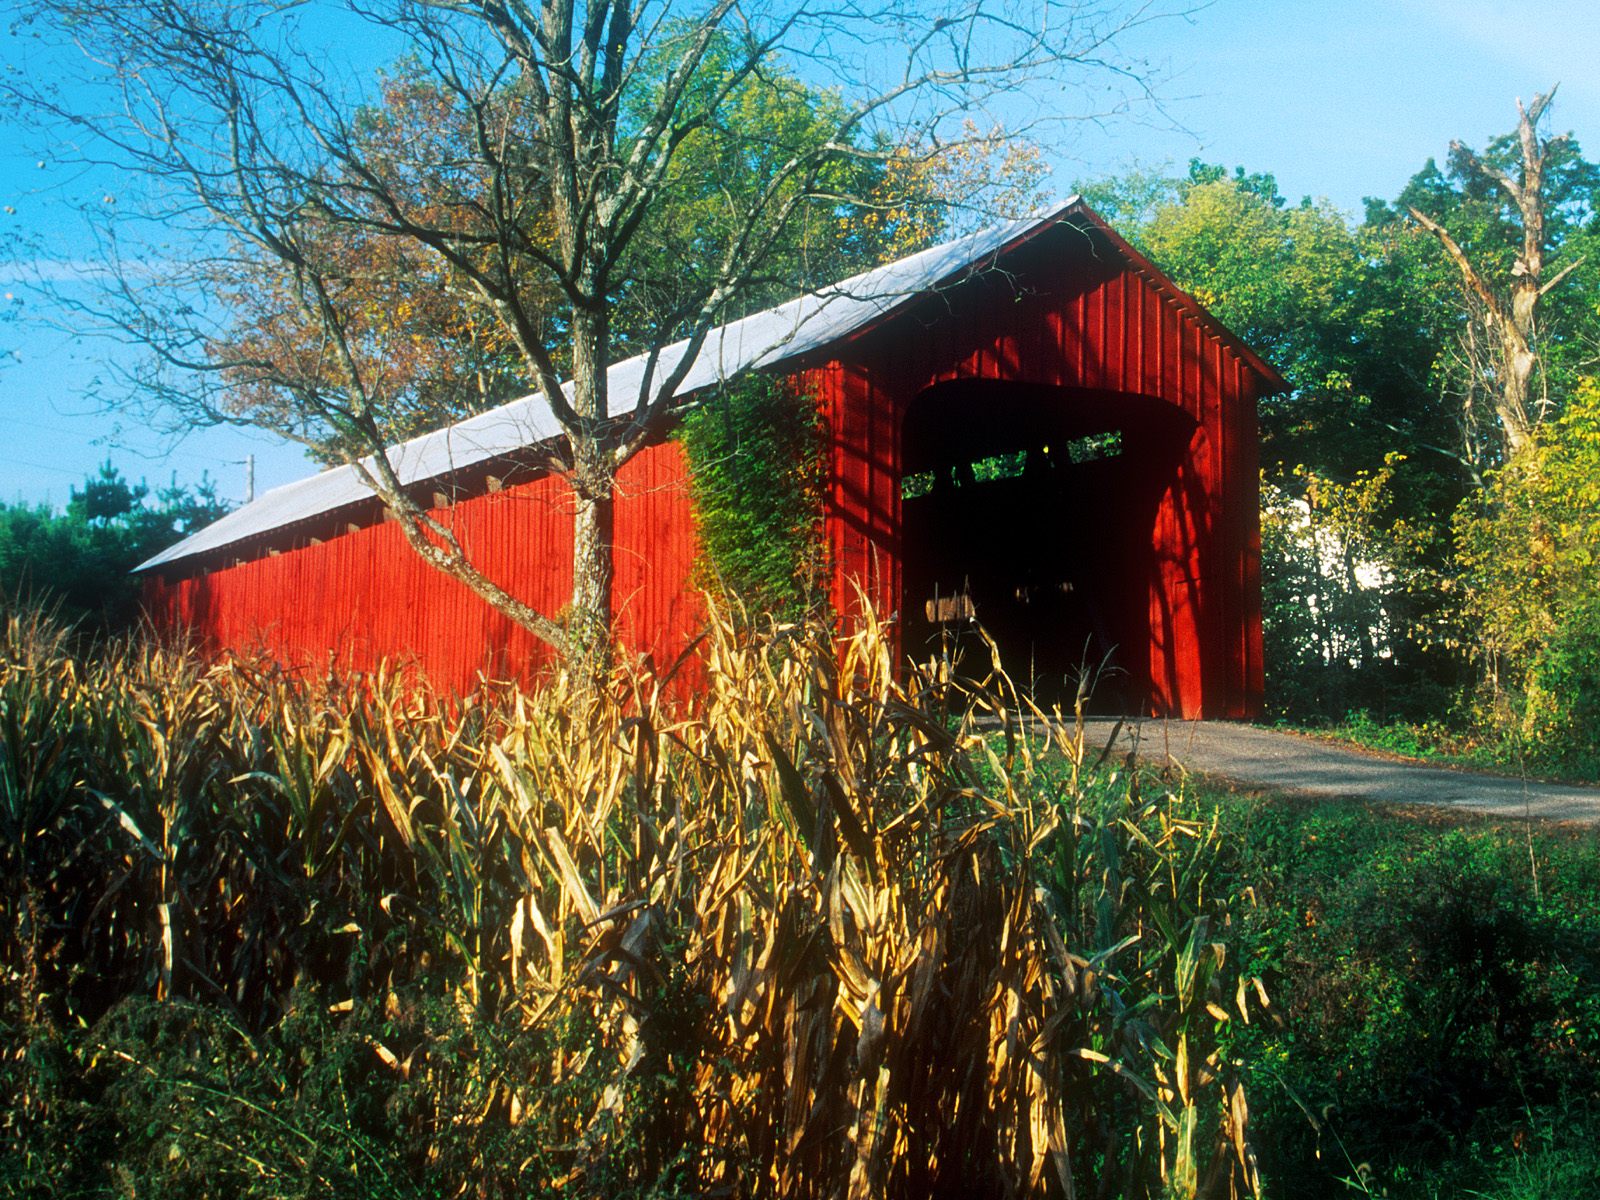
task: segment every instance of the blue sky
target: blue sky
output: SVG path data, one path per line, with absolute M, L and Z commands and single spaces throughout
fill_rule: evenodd
M 1286 196 L 1322 196 L 1355 213 L 1366 196 L 1392 197 L 1429 157 L 1442 157 L 1452 137 L 1477 145 L 1514 125 L 1515 103 L 1560 82 L 1553 127 L 1573 130 L 1592 158 L 1600 151 L 1600 8 L 1595 0 L 1216 0 L 1187 18 L 1156 21 L 1138 28 L 1123 44 L 1124 53 L 1151 64 L 1165 112 L 1082 126 L 1056 166 L 1055 189 L 1065 194 L 1074 181 L 1135 166 L 1180 166 L 1193 157 L 1275 173 Z M 0 501 L 61 504 L 72 487 L 109 455 L 129 477 L 192 482 L 208 471 L 231 499 L 242 499 L 245 457 L 255 455 L 258 491 L 312 471 L 298 451 L 261 436 L 213 429 L 176 440 L 104 414 L 100 400 L 117 395 L 109 366 L 120 352 L 114 344 L 73 334 L 71 318 L 36 301 L 10 266 L 0 261 L 0 293 L 18 320 L 0 325 L 0 406 L 6 434 L 0 444 Z M 75 235 L 61 218 L 61 196 L 93 195 L 105 182 L 93 177 L 58 178 L 11 123 L 0 123 L 0 204 L 16 211 L 0 216 L 0 232 L 42 232 L 69 247 Z M 36 72 L 50 68 L 26 41 L 0 32 L 0 69 Z

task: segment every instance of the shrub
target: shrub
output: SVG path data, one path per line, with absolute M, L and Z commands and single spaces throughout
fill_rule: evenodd
M 824 427 L 814 399 L 783 381 L 752 373 L 724 387 L 720 392 L 685 415 L 677 435 L 687 453 L 701 554 L 701 581 L 712 590 L 735 598 L 751 611 L 769 613 L 794 621 L 819 603 L 818 591 L 827 577 L 821 526 L 824 479 Z
M 1600 416 L 1600 383 L 1590 380 L 1577 390 L 1560 419 L 1542 431 L 1539 442 L 1496 474 L 1481 509 L 1464 509 L 1457 521 L 1461 558 L 1467 573 L 1469 617 L 1479 631 L 1478 648 L 1485 679 L 1483 714 L 1489 725 L 1540 761 L 1593 773 L 1600 765 L 1600 606 Z
M 1346 1194 L 1328 1165 L 1352 1174 L 1361 1162 L 1397 1194 L 1428 1194 L 1431 1178 L 1455 1179 L 1464 1193 L 1494 1172 L 1487 1149 L 1526 1145 L 1563 1127 L 1566 1109 L 1588 1103 L 1600 1088 L 1600 863 L 1593 837 L 1557 832 L 1538 836 L 1441 817 L 1430 821 L 1341 802 L 1272 803 L 1213 797 L 1236 854 L 1229 869 L 1254 882 L 1258 904 L 1247 911 L 1242 929 L 1248 970 L 1265 976 L 1282 1024 L 1251 1027 L 1241 1052 L 1247 1060 L 1268 1182 L 1305 1196 Z M 1459 1163 L 1475 1159 L 1479 1175 L 1469 1177 Z

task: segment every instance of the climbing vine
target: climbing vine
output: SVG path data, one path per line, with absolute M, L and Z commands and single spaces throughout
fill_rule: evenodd
M 727 385 L 686 414 L 676 434 L 687 454 L 700 548 L 701 584 L 736 597 L 751 611 L 791 619 L 820 603 L 826 577 L 822 524 L 824 477 L 824 423 L 814 398 L 785 381 L 751 374 Z

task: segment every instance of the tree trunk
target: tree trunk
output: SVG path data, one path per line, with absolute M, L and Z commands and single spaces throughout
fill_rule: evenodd
M 569 639 L 569 664 L 579 675 L 596 682 L 602 679 L 609 664 L 611 644 L 610 633 L 614 568 L 612 550 L 614 539 L 614 479 L 586 480 L 575 473 L 574 483 L 573 586 L 571 614 L 567 624 Z
M 1538 309 L 1540 301 L 1583 261 L 1571 262 L 1547 280 L 1544 276 L 1545 240 L 1545 173 L 1551 148 L 1565 140 L 1565 133 L 1541 143 L 1536 127 L 1554 94 L 1554 88 L 1524 108 L 1519 100 L 1520 180 L 1483 161 L 1458 142 L 1451 145 L 1477 173 L 1496 184 L 1517 207 L 1524 245 L 1505 288 L 1510 301 L 1480 272 L 1456 240 L 1438 222 L 1410 206 L 1411 216 L 1437 238 L 1461 272 L 1466 288 L 1478 298 L 1484 310 L 1484 322 L 1498 342 L 1498 385 L 1493 402 L 1499 420 L 1504 462 L 1521 454 L 1531 441 L 1535 429 L 1545 416 L 1545 405 L 1534 396 L 1538 365 Z
M 572 325 L 574 406 L 582 426 L 569 432 L 572 462 L 570 479 L 575 501 L 573 544 L 573 592 L 569 622 L 569 666 L 582 677 L 598 684 L 610 666 L 613 574 L 615 468 L 604 436 L 607 419 L 608 316 L 604 304 L 590 309 L 579 308 Z M 593 280 L 597 295 L 600 280 Z
M 1504 433 L 1507 460 L 1519 456 L 1531 441 L 1534 423 L 1529 414 L 1534 410 L 1530 404 L 1537 361 L 1537 356 L 1519 329 L 1514 336 L 1502 336 L 1506 376 L 1500 397 L 1499 416 Z

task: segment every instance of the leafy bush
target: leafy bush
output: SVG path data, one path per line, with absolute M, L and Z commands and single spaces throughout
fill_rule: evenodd
M 1560 1109 L 1525 1113 L 1527 1120 L 1510 1128 L 1487 1131 L 1489 1136 L 1468 1139 L 1457 1155 L 1422 1172 L 1397 1171 L 1396 1193 L 1422 1200 L 1454 1200 L 1465 1195 L 1490 1200 L 1561 1200 L 1600 1193 L 1600 1115 L 1592 1102 L 1566 1105 Z
M 736 598 L 750 610 L 794 620 L 817 605 L 819 590 L 827 576 L 821 525 L 824 478 L 824 427 L 815 400 L 783 381 L 751 373 L 686 413 L 677 435 L 687 452 L 705 585 Z
M 1351 712 L 1343 721 L 1332 727 L 1333 733 L 1367 747 L 1409 757 L 1434 757 L 1439 758 L 1466 757 L 1457 750 L 1458 736 L 1452 728 L 1443 721 L 1433 720 L 1414 723 L 1395 722 L 1382 724 L 1368 710 Z
M 1561 418 L 1543 431 L 1539 442 L 1494 477 L 1483 510 L 1464 510 L 1457 524 L 1468 585 L 1468 613 L 1479 631 L 1478 644 L 1486 679 L 1483 712 L 1488 724 L 1535 759 L 1591 773 L 1600 771 L 1600 552 L 1600 382 L 1590 380 L 1577 390 Z
M 1560 1132 L 1568 1107 L 1589 1103 L 1600 1088 L 1600 865 L 1594 835 L 1539 834 L 1436 817 L 1430 821 L 1338 802 L 1274 803 L 1210 796 L 1201 804 L 1220 805 L 1239 877 L 1253 880 L 1258 901 L 1242 925 L 1249 969 L 1266 977 L 1282 1024 L 1250 1027 L 1246 1055 L 1268 1183 L 1304 1196 L 1345 1194 L 1328 1164 L 1352 1176 L 1362 1162 L 1395 1194 L 1428 1195 L 1439 1177 L 1475 1188 L 1508 1165 L 1488 1151 L 1535 1144 Z M 1562 1169 L 1596 1169 L 1600 1158 L 1590 1154 L 1587 1167 L 1569 1161 Z

